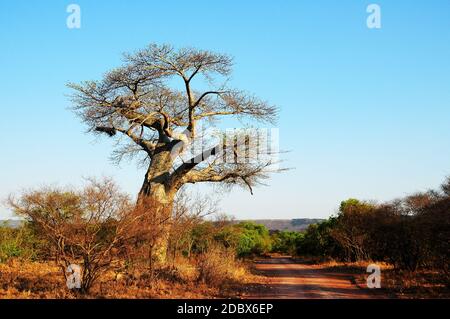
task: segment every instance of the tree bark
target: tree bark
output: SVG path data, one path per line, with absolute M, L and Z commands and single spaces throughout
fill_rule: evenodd
M 145 212 L 148 216 L 146 217 L 147 225 L 143 225 L 149 231 L 149 238 L 153 244 L 152 262 L 156 265 L 166 264 L 169 237 L 172 219 L 172 212 L 175 192 L 167 184 L 169 173 L 158 169 L 156 173 L 154 168 L 150 167 L 147 173 L 138 197 L 137 205 L 149 211 Z

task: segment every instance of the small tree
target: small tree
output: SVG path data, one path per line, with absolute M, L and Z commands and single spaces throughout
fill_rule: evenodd
M 240 233 L 239 242 L 237 248 L 237 254 L 242 257 L 254 254 L 259 255 L 270 252 L 271 248 L 271 240 L 270 236 L 269 231 L 264 225 L 258 224 L 251 222 L 242 222 L 235 226 L 239 229 Z
M 178 253 L 184 248 L 187 256 L 190 256 L 193 244 L 192 235 L 193 229 L 203 222 L 205 217 L 213 215 L 217 213 L 217 201 L 208 196 L 202 196 L 200 195 L 189 197 L 186 192 L 182 191 L 177 194 L 174 204 L 173 215 L 170 232 L 168 249 L 169 248 L 172 264 L 174 264 Z
M 29 222 L 33 224 L 39 235 L 47 239 L 51 244 L 55 261 L 59 265 L 66 280 L 69 266 L 74 264 L 81 266 L 80 283 L 79 292 L 88 293 L 91 287 L 101 274 L 111 266 L 115 258 L 114 252 L 123 246 L 127 235 L 125 231 L 127 222 L 127 214 L 131 206 L 128 196 L 120 193 L 116 185 L 109 179 L 98 181 L 91 179 L 83 190 L 79 191 L 49 188 L 24 193 L 18 200 L 10 197 L 9 202 L 15 213 L 26 218 Z
M 356 199 L 349 199 L 342 202 L 340 206 L 340 211 L 337 220 L 336 226 L 333 230 L 332 235 L 340 244 L 346 252 L 346 258 L 351 261 L 360 260 L 365 260 L 369 258 L 369 253 L 367 249 L 367 242 L 370 238 L 368 231 L 369 224 L 367 225 L 368 216 L 374 211 L 375 206 L 367 202 L 363 202 Z
M 337 221 L 337 217 L 330 217 L 330 218 L 319 223 L 309 225 L 308 227 L 302 235 L 298 237 L 296 243 L 298 255 L 305 255 L 321 257 L 331 257 L 342 258 L 343 253 L 340 244 L 333 238 L 333 233 L 336 227 Z
M 282 253 L 293 255 L 296 253 L 296 247 L 297 243 L 303 235 L 302 233 L 294 231 L 276 231 L 271 235 L 272 243 L 272 251 Z

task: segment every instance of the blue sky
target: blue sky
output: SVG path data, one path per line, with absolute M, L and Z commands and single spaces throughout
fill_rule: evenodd
M 85 128 L 69 110 L 66 83 L 98 78 L 106 71 L 120 64 L 121 53 L 141 48 L 152 42 L 172 44 L 177 47 L 190 46 L 227 53 L 235 57 L 233 85 L 251 92 L 281 107 L 279 126 L 281 148 L 291 152 L 284 155 L 285 165 L 296 169 L 271 178 L 269 187 L 257 188 L 254 197 L 240 189 L 224 195 L 221 204 L 222 210 L 238 218 L 272 218 L 325 217 L 335 212 L 341 200 L 352 197 L 382 201 L 438 186 L 450 170 L 450 1 L 349 1 L 158 1 L 0 1 L 0 88 L 1 92 L 0 141 L 0 197 L 31 187 L 43 185 L 79 185 L 82 176 L 112 175 L 124 189 L 133 194 L 138 192 L 144 173 L 133 164 L 112 165 L 108 160 L 112 143 L 105 139 L 97 141 L 92 136 L 84 134 Z M 79 4 L 82 12 L 80 30 L 66 28 L 66 7 L 71 3 Z M 366 8 L 372 2 L 381 6 L 382 29 L 368 29 Z M 0 218 L 10 217 L 5 208 L 0 208 Z M 199 191 L 206 192 L 209 188 L 201 187 Z

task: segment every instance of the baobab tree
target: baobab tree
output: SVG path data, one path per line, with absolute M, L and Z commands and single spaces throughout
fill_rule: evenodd
M 211 127 L 219 118 L 234 117 L 252 124 L 256 122 L 275 123 L 278 111 L 276 107 L 241 90 L 230 88 L 228 84 L 232 69 L 232 60 L 229 56 L 208 51 L 187 48 L 176 50 L 172 46 L 153 44 L 144 49 L 124 56 L 124 65 L 105 74 L 102 80 L 68 84 L 74 91 L 72 98 L 75 111 L 88 126 L 90 132 L 106 134 L 110 137 L 124 136 L 130 142 L 114 151 L 115 159 L 123 159 L 125 155 L 134 155 L 140 152 L 144 154 L 148 165 L 143 184 L 138 196 L 138 203 L 149 201 L 157 203 L 169 211 L 173 204 L 174 196 L 183 185 L 204 182 L 211 182 L 248 187 L 250 191 L 274 170 L 272 159 L 263 159 L 254 152 L 255 143 L 249 142 L 250 138 L 240 139 L 233 136 L 233 143 L 221 143 L 202 150 L 199 154 L 188 152 L 189 147 L 203 134 L 199 127 Z M 224 160 L 227 152 L 233 154 L 233 160 Z M 238 160 L 238 148 L 240 156 L 244 156 L 244 160 Z M 191 154 L 190 158 L 186 160 L 186 154 Z

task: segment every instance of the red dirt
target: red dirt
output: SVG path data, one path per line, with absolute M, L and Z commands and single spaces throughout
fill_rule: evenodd
M 257 261 L 255 265 L 257 273 L 267 277 L 268 283 L 259 286 L 255 289 L 250 289 L 243 297 L 247 299 L 311 299 L 349 299 L 387 298 L 384 295 L 371 289 L 357 285 L 352 274 L 337 272 L 324 266 L 316 265 L 312 265 L 296 262 L 288 257 L 280 257 Z

